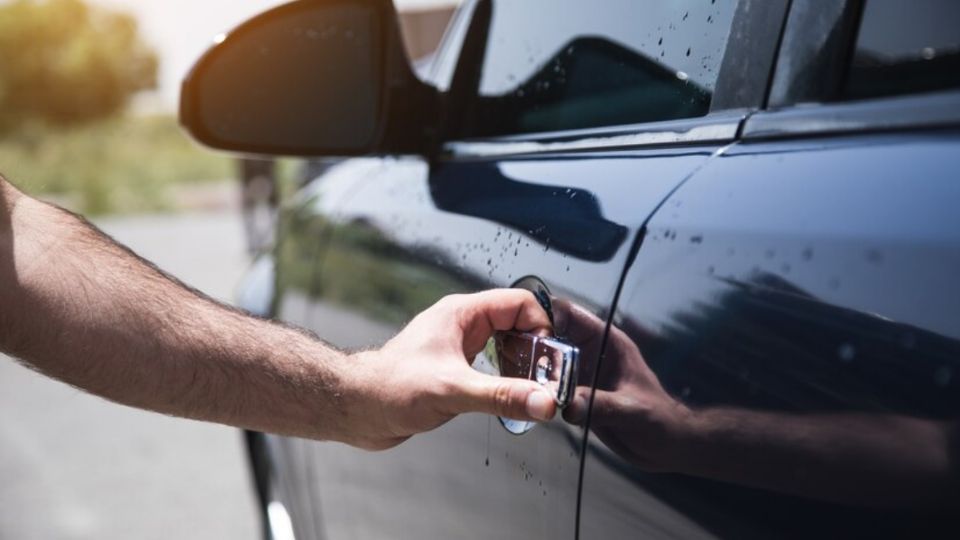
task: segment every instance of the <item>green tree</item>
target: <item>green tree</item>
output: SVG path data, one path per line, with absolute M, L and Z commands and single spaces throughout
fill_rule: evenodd
M 15 0 L 0 4 L 0 137 L 29 123 L 39 123 L 52 126 L 75 126 L 110 116 L 124 109 L 133 94 L 155 86 L 158 61 L 155 52 L 141 40 L 135 20 L 130 15 L 87 5 L 81 0 Z

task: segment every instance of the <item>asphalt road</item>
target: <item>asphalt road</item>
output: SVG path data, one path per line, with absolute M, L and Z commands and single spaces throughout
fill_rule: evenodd
M 237 429 L 166 417 L 112 404 L 40 376 L 0 355 L 0 539 L 239 539 L 256 539 L 258 528 L 252 489 Z M 229 300 L 246 264 L 240 216 L 230 213 L 106 219 L 98 223 L 104 230 L 182 280 L 218 298 Z

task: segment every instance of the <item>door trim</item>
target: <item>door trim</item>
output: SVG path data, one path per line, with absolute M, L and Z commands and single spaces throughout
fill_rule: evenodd
M 697 118 L 619 126 L 573 130 L 451 142 L 444 144 L 444 150 L 451 158 L 476 157 L 494 157 L 519 155 L 563 153 L 582 151 L 641 148 L 680 144 L 723 143 L 735 140 L 741 125 L 748 113 L 745 109 L 712 114 Z
M 821 105 L 800 105 L 779 110 L 758 112 L 745 121 L 742 140 L 774 139 L 819 134 L 834 134 L 875 131 L 892 131 L 921 128 L 960 126 L 960 90 L 949 91 L 898 97 L 873 99 L 854 102 L 844 102 Z

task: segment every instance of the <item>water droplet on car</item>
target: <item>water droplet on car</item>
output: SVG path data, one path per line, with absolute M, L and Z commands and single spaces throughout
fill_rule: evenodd
M 837 353 L 838 357 L 842 362 L 847 363 L 852 362 L 856 355 L 856 349 L 852 344 L 848 343 L 844 343 L 837 349 Z

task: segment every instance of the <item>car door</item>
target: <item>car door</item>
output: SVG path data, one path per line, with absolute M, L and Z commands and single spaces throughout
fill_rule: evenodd
M 960 293 L 955 283 L 960 267 L 960 183 L 960 77 L 957 73 L 960 10 L 955 2 L 868 0 L 862 3 L 793 1 L 770 94 L 771 111 L 754 114 L 745 125 L 742 140 L 699 170 L 668 199 L 648 223 L 636 258 L 627 273 L 594 390 L 584 476 L 580 536 L 590 538 L 953 538 L 959 534 L 956 432 L 960 401 L 957 374 L 960 363 Z
M 447 294 L 518 285 L 549 294 L 558 303 L 575 302 L 596 318 L 607 319 L 639 228 L 675 188 L 734 139 L 747 108 L 758 105 L 768 73 L 784 3 L 773 2 L 641 4 L 627 1 L 606 3 L 602 10 L 581 2 L 479 2 L 469 6 L 472 17 L 448 91 L 443 152 L 432 158 L 401 156 L 382 158 L 374 169 L 357 176 L 334 210 L 318 204 L 297 207 L 303 219 L 323 224 L 324 236 L 310 286 L 295 287 L 285 276 L 282 256 L 278 268 L 278 313 L 300 320 L 329 342 L 348 349 L 376 346 L 394 334 L 415 314 Z M 295 441 L 306 460 L 317 536 L 334 538 L 403 538 L 576 537 L 583 429 L 559 419 L 527 430 L 485 415 L 466 415 L 384 453 L 366 453 L 335 444 Z M 766 47 L 750 47 L 748 27 L 762 28 Z M 480 354 L 476 369 L 496 373 L 492 359 Z M 754 59 L 747 69 L 727 58 Z M 305 240 L 288 230 L 279 253 L 291 239 Z

